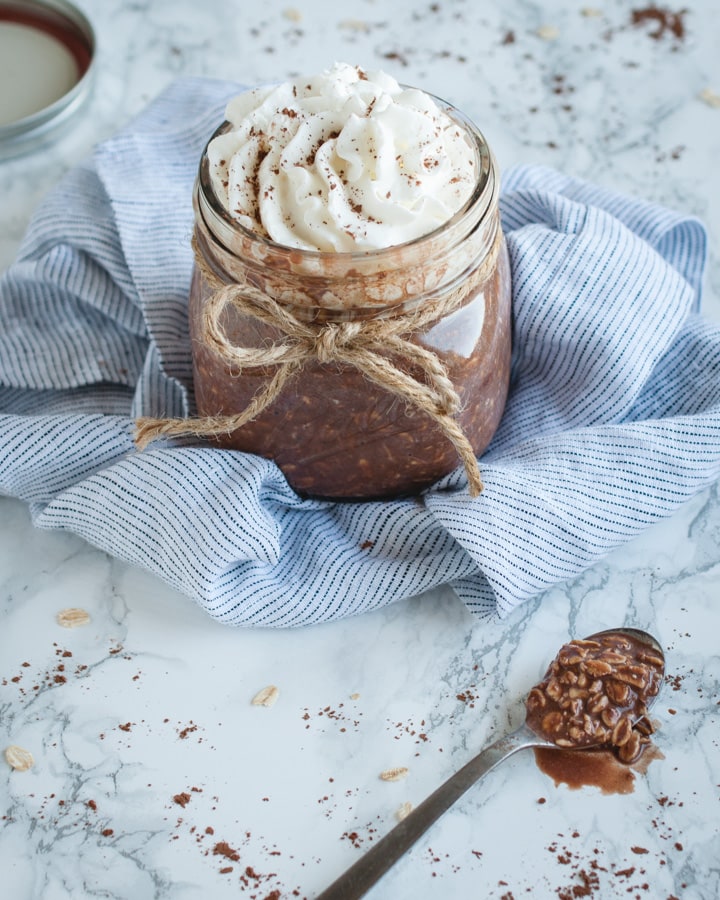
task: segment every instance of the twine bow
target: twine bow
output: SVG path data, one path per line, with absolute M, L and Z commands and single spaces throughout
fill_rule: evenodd
M 460 305 L 468 295 L 468 283 L 440 301 L 418 304 L 417 308 L 393 317 L 335 323 L 301 321 L 284 306 L 250 284 L 225 283 L 208 267 L 194 237 L 193 246 L 197 267 L 213 292 L 207 302 L 202 319 L 200 339 L 238 372 L 248 368 L 273 368 L 277 369 L 243 411 L 235 415 L 182 419 L 139 418 L 136 422 L 135 442 L 140 450 L 159 437 L 195 435 L 205 437 L 231 433 L 257 417 L 280 395 L 289 379 L 310 360 L 353 366 L 372 382 L 402 399 L 431 418 L 454 446 L 465 468 L 471 496 L 477 497 L 483 489 L 478 463 L 470 442 L 454 418 L 460 410 L 461 402 L 445 366 L 436 354 L 409 339 L 408 335 L 420 331 Z M 282 334 L 282 339 L 267 347 L 240 347 L 229 340 L 220 322 L 227 306 L 270 325 Z M 416 378 L 395 364 L 392 358 L 408 360 L 421 375 Z M 473 283 L 487 276 L 487 265 L 483 265 L 472 277 Z M 495 262 L 500 234 L 485 263 Z

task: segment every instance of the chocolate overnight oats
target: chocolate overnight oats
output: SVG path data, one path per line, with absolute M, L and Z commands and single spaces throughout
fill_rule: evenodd
M 511 341 L 511 294 L 509 262 L 498 214 L 498 178 L 493 157 L 481 133 L 456 110 L 424 92 L 401 86 L 387 75 L 340 64 L 320 76 L 244 93 L 227 104 L 226 120 L 211 138 L 201 161 L 194 197 L 196 263 L 189 308 L 197 408 L 206 426 L 198 430 L 221 446 L 273 458 L 295 490 L 305 496 L 357 499 L 415 494 L 464 463 L 473 496 L 482 489 L 476 458 L 486 447 L 500 422 L 508 388 Z
M 620 761 L 629 764 L 638 759 L 655 728 L 647 717 L 647 706 L 660 690 L 665 664 L 649 644 L 625 634 L 605 633 L 589 639 L 572 641 L 563 646 L 549 668 L 543 681 L 534 687 L 527 698 L 527 725 L 537 734 L 563 748 L 580 749 L 592 746 L 603 746 L 613 750 Z

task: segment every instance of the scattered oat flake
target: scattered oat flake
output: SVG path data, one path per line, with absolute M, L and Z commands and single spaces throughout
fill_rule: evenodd
M 294 22 L 300 22 L 302 18 L 302 14 L 300 10 L 294 7 L 284 8 L 282 15 L 287 19 Z
M 720 108 L 720 95 L 709 88 L 704 88 L 699 95 L 699 99 L 701 100 L 709 106 L 715 108 Z
M 260 690 L 253 698 L 251 702 L 253 706 L 259 706 L 270 707 L 274 705 L 279 696 L 279 689 L 274 685 L 268 685 L 268 686 Z
M 344 29 L 360 32 L 366 32 L 370 30 L 370 25 L 365 21 L 358 19 L 348 18 L 350 19 L 345 19 L 338 23 L 338 27 Z
M 394 767 L 384 770 L 379 776 L 381 780 L 391 782 L 398 781 L 406 777 L 409 773 L 409 769 L 406 767 Z
M 59 625 L 66 628 L 71 628 L 80 627 L 89 624 L 91 618 L 88 612 L 80 608 L 67 608 L 62 610 L 57 614 L 56 619 Z
M 8 764 L 16 771 L 28 771 L 34 764 L 34 759 L 31 753 L 27 750 L 16 745 L 9 745 L 5 751 L 5 757 Z
M 596 17 L 601 17 L 603 14 L 602 10 L 592 7 L 583 7 L 581 10 L 581 14 L 585 17 L 591 18 Z
M 541 25 L 536 31 L 536 35 L 542 39 L 550 41 L 557 39 L 559 36 L 559 30 L 556 26 L 550 25 Z
M 411 802 L 405 802 L 397 809 L 395 815 L 397 820 L 400 821 L 404 820 L 413 810 L 413 806 Z
M 360 698 L 360 694 L 356 692 L 352 694 L 351 693 L 350 698 L 352 700 L 357 700 Z

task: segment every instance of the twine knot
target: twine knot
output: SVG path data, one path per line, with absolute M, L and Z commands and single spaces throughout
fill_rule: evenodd
M 309 355 L 316 357 L 320 363 L 328 363 L 342 360 L 347 347 L 351 347 L 356 339 L 360 330 L 360 323 L 354 322 L 346 322 L 342 323 L 325 323 L 315 335 L 312 344 Z

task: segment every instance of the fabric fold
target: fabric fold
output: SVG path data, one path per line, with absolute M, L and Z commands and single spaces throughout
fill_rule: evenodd
M 70 530 L 113 556 L 151 571 L 226 624 L 292 627 L 361 613 L 448 584 L 479 619 L 507 616 L 514 608 L 589 567 L 612 549 L 672 511 L 720 475 L 720 328 L 698 314 L 708 241 L 698 220 L 539 166 L 518 167 L 504 176 L 500 209 L 512 264 L 514 344 L 510 395 L 499 430 L 480 462 L 485 490 L 473 501 L 460 468 L 419 497 L 378 502 L 332 503 L 299 498 L 273 463 L 256 456 L 183 442 L 158 444 L 141 453 L 131 443 L 135 416 L 189 416 L 194 410 L 186 302 L 191 272 L 192 186 L 200 154 L 238 85 L 193 78 L 177 82 L 51 191 L 31 221 L 16 261 L 0 279 L 0 492 L 27 502 L 37 527 Z

